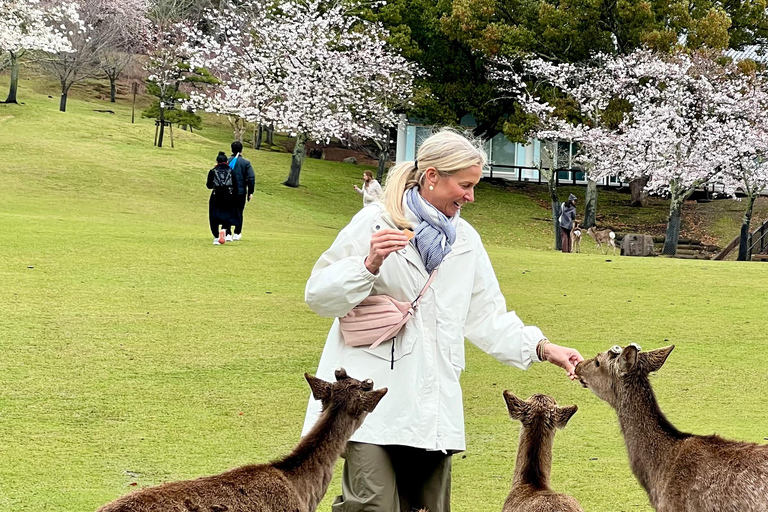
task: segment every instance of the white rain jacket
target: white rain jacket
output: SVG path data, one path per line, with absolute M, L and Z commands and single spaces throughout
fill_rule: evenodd
M 525 369 L 538 360 L 534 348 L 544 336 L 538 327 L 524 325 L 514 312 L 508 312 L 490 261 L 477 232 L 465 220 L 458 220 L 456 239 L 449 254 L 445 257 L 430 288 L 426 291 L 414 316 L 401 331 L 394 342 L 386 341 L 375 349 L 345 346 L 340 332 L 338 318 L 334 321 L 327 338 L 316 376 L 332 382 L 335 368 L 343 367 L 354 379 L 373 379 L 376 388 L 387 387 L 389 391 L 350 440 L 381 445 L 396 444 L 432 450 L 465 450 L 465 440 L 462 393 L 459 380 L 465 365 L 465 337 L 484 351 L 505 364 Z M 387 257 L 377 275 L 371 274 L 364 265 L 372 233 L 380 229 L 397 229 L 381 203 L 375 203 L 362 209 L 339 234 L 333 244 L 318 260 L 306 285 L 305 299 L 310 308 L 323 317 L 342 317 L 370 294 L 386 294 L 402 301 L 413 301 L 429 278 L 419 254 L 412 245 Z M 306 435 L 319 417 L 322 404 L 310 397 L 302 435 Z
M 369 182 L 368 187 L 363 186 L 363 188 L 356 188 L 357 193 L 363 196 L 364 206 L 366 206 L 376 201 L 378 201 L 383 193 L 383 190 L 379 183 L 374 179 Z

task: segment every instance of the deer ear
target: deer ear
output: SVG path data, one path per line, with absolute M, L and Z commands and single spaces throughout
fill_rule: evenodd
M 384 388 L 373 391 L 367 393 L 364 407 L 367 412 L 373 412 L 373 411 L 381 399 L 387 394 L 388 388 Z
M 560 429 L 564 428 L 572 416 L 576 413 L 578 409 L 577 405 L 570 406 L 562 407 L 557 407 L 555 411 L 555 423 L 556 427 Z
M 527 404 L 522 400 L 508 390 L 504 390 L 503 394 L 510 416 L 514 419 L 520 421 L 525 417 L 527 410 Z
M 316 377 L 305 373 L 305 377 L 312 391 L 313 397 L 317 400 L 323 401 L 330 396 L 330 390 L 331 384 Z
M 619 368 L 622 373 L 627 373 L 633 370 L 637 364 L 638 358 L 638 351 L 635 345 L 629 345 L 623 349 L 621 354 L 619 356 Z
M 661 368 L 672 351 L 675 347 L 672 345 L 667 347 L 661 348 L 647 352 L 642 353 L 641 357 L 644 369 L 650 373 L 657 371 Z

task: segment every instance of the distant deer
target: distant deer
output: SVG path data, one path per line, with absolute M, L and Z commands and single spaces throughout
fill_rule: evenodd
M 616 236 L 614 232 L 609 229 L 601 230 L 597 231 L 593 225 L 586 232 L 594 239 L 597 244 L 597 247 L 600 248 L 603 254 L 607 254 L 607 247 L 603 251 L 603 244 L 613 248 L 613 255 L 615 255 L 616 248 L 615 241 Z
M 503 507 L 502 512 L 583 512 L 578 503 L 573 497 L 551 491 L 549 485 L 552 460 L 552 452 L 556 428 L 563 428 L 578 409 L 576 405 L 565 407 L 558 407 L 554 399 L 545 395 L 537 394 L 524 401 L 508 391 L 504 391 L 504 396 L 510 416 L 522 423 L 519 439 L 516 464 L 511 491 Z
M 574 221 L 574 226 L 571 232 L 571 246 L 572 252 L 580 253 L 580 247 L 582 236 L 582 230 L 579 226 L 577 221 Z
M 287 457 L 268 464 L 243 466 L 218 475 L 164 484 L 140 490 L 120 498 L 100 508 L 98 512 L 314 512 L 327 490 L 336 461 L 346 446 L 348 440 L 387 392 L 386 387 L 375 391 L 371 379 L 361 382 L 348 376 L 343 368 L 335 371 L 337 383 L 329 383 L 305 373 L 315 399 L 322 401 L 323 410 L 316 424 Z
M 727 440 L 717 436 L 701 436 L 679 432 L 666 418 L 659 407 L 648 378 L 649 373 L 660 369 L 675 346 L 644 352 L 634 345 L 623 348 L 617 346 L 577 365 L 576 374 L 583 385 L 607 402 L 616 410 L 626 446 L 632 471 L 649 496 L 651 504 L 657 512 L 768 512 L 768 446 Z

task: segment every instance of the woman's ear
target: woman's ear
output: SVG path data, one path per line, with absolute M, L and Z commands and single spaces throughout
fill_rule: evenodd
M 425 172 L 425 185 L 427 186 L 431 185 L 435 185 L 437 181 L 439 176 L 436 169 L 433 167 L 428 167 Z

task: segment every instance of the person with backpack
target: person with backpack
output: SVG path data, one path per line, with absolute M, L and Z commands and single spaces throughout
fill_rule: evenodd
M 574 222 L 576 217 L 576 208 L 575 203 L 577 199 L 574 194 L 570 194 L 567 201 L 561 204 L 561 213 L 559 217 L 559 223 L 561 230 L 561 252 L 568 253 L 572 252 L 571 241 L 571 232 L 574 226 Z
M 233 200 L 237 208 L 238 215 L 232 239 L 236 241 L 241 239 L 241 235 L 243 223 L 243 214 L 246 203 L 252 199 L 255 187 L 255 174 L 250 162 L 242 156 L 243 147 L 241 141 L 234 141 L 231 145 L 232 155 L 228 158 L 229 165 L 232 170 L 235 183 L 234 195 Z
M 233 241 L 231 228 L 239 222 L 238 210 L 235 201 L 235 184 L 233 172 L 228 163 L 226 154 L 221 150 L 216 159 L 216 166 L 209 171 L 207 179 L 207 188 L 212 190 L 209 202 L 209 218 L 210 228 L 214 238 L 213 245 L 223 244 L 227 241 Z

